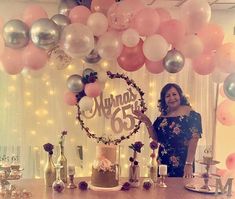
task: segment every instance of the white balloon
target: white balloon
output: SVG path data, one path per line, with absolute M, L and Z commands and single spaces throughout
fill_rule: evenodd
M 108 60 L 115 59 L 120 55 L 123 47 L 121 40 L 118 34 L 114 32 L 106 32 L 100 37 L 98 42 L 97 44 L 97 48 L 99 55 L 103 58 Z
M 87 26 L 92 30 L 94 35 L 96 36 L 100 36 L 104 34 L 107 31 L 108 27 L 108 20 L 106 16 L 102 13 L 97 12 L 95 13 L 90 14 L 87 20 Z
M 165 57 L 168 51 L 169 45 L 167 42 L 161 35 L 155 34 L 156 35 L 152 35 L 146 38 L 143 45 L 143 52 L 146 58 L 151 61 L 159 61 Z
M 92 98 L 85 96 L 84 97 L 83 96 L 79 102 L 80 110 L 83 111 L 87 111 L 91 110 L 94 104 L 94 102 L 93 98 Z
M 215 69 L 211 74 L 212 79 L 214 83 L 222 83 L 228 75 L 228 73 L 221 72 L 218 68 L 215 68 Z
M 136 46 L 139 42 L 140 37 L 137 31 L 133 29 L 130 28 L 126 30 L 122 33 L 122 38 L 121 36 L 122 42 L 123 44 L 128 47 L 132 47 Z
M 80 23 L 75 23 L 67 26 L 63 29 L 60 42 L 62 49 L 69 55 L 74 58 L 79 57 L 85 56 L 89 54 L 94 48 L 94 36 L 90 28 Z

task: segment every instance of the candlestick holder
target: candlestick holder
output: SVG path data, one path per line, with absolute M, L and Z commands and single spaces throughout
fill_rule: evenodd
M 77 187 L 74 182 L 74 175 L 69 175 L 69 181 L 70 181 L 67 187 L 67 188 L 72 189 L 78 188 Z
M 159 187 L 164 188 L 168 187 L 167 186 L 165 182 L 166 175 L 160 175 Z

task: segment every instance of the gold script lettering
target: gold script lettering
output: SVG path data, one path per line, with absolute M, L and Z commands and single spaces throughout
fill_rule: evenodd
M 123 130 L 128 131 L 126 130 L 131 130 L 134 128 L 135 124 L 135 120 L 132 114 L 128 113 L 133 111 L 134 110 L 139 109 L 137 98 L 137 94 L 134 94 L 131 88 L 127 88 L 127 92 L 114 96 L 111 93 L 110 97 L 106 98 L 103 97 L 103 93 L 98 97 L 94 99 L 95 103 L 94 107 L 91 111 L 85 112 L 82 113 L 85 118 L 90 119 L 98 115 L 99 117 L 103 116 L 107 119 L 111 119 L 111 128 L 114 133 L 121 133 Z M 122 117 L 119 116 L 122 115 Z

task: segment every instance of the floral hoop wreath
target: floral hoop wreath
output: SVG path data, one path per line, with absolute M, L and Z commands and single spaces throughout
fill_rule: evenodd
M 136 123 L 133 129 L 127 136 L 123 136 L 123 135 L 119 138 L 111 140 L 113 139 L 111 139 L 106 137 L 98 136 L 94 133 L 91 133 L 89 128 L 85 126 L 85 124 L 81 117 L 82 113 L 80 110 L 80 107 L 78 103 L 76 104 L 77 108 L 77 119 L 79 122 L 81 126 L 82 130 L 85 130 L 88 137 L 91 138 L 95 139 L 97 142 L 97 143 L 101 142 L 108 145 L 112 144 L 116 145 L 122 142 L 123 140 L 128 139 L 134 134 L 137 133 L 140 128 L 141 121 L 138 121 L 137 125 Z M 115 74 L 109 71 L 107 71 L 107 76 L 111 79 L 123 79 L 126 83 L 129 87 L 130 86 L 135 89 L 138 93 L 140 97 L 138 100 L 140 101 L 140 110 L 143 114 L 147 109 L 146 104 L 145 104 L 143 96 L 144 96 L 144 92 L 138 87 L 134 81 L 124 74 L 115 73 Z

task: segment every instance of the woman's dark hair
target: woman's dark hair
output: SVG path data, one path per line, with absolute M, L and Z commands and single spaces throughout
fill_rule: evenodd
M 169 83 L 165 85 L 162 89 L 160 95 L 160 100 L 158 100 L 158 106 L 159 110 L 163 115 L 167 115 L 167 108 L 168 108 L 166 103 L 165 100 L 166 93 L 172 88 L 175 88 L 179 94 L 180 98 L 180 105 L 185 105 L 190 106 L 190 104 L 187 99 L 183 94 L 183 92 L 181 88 L 177 84 L 173 83 Z

